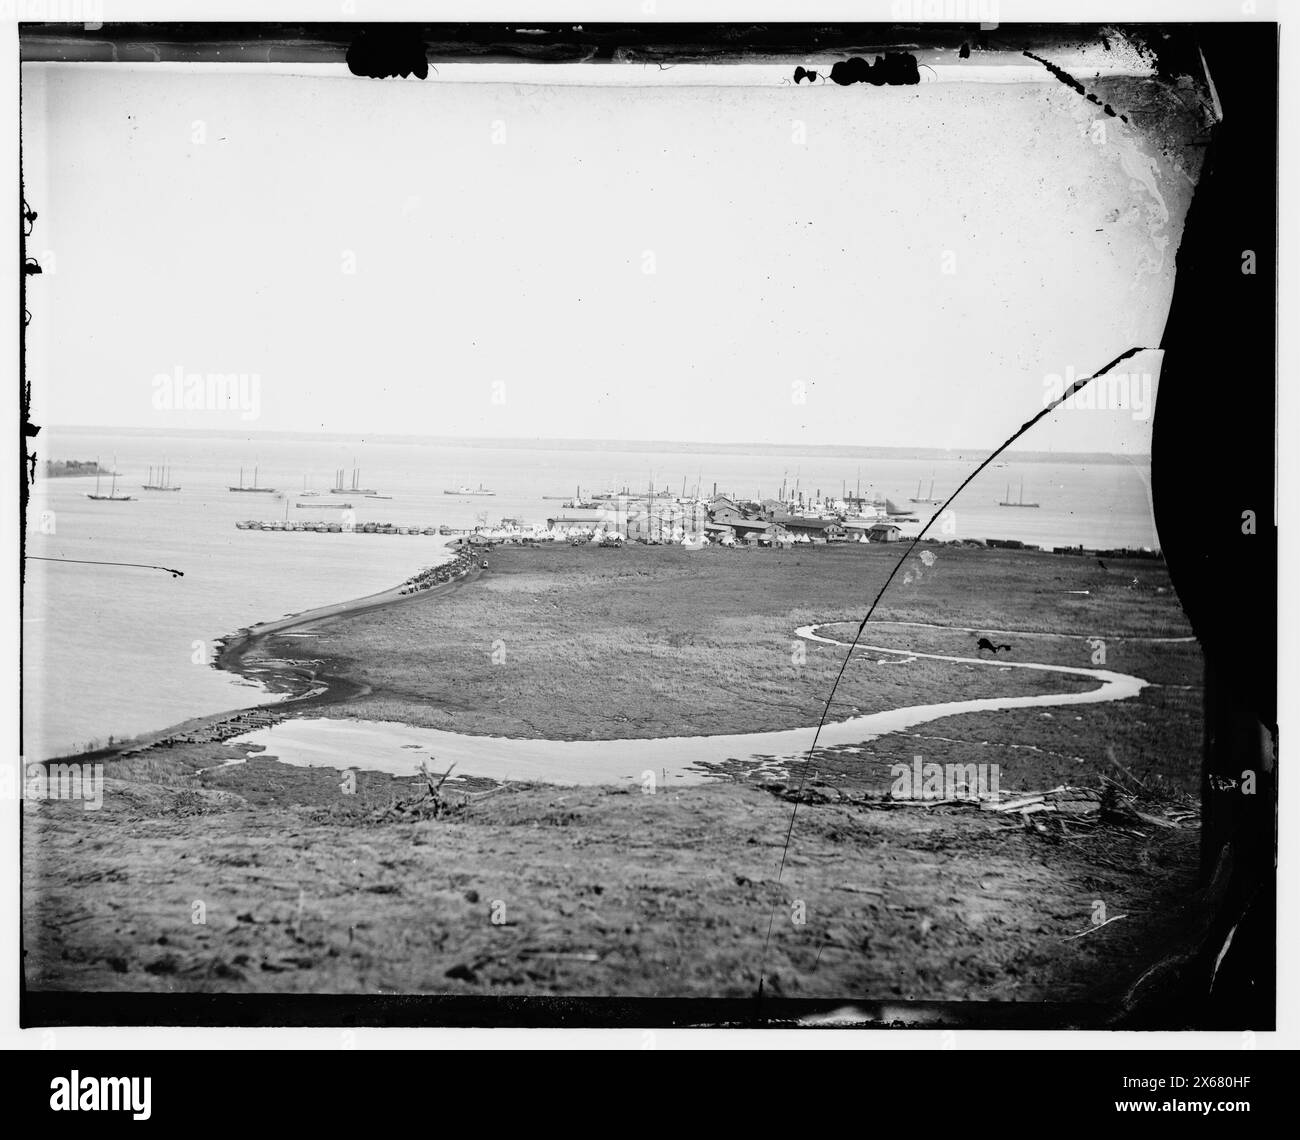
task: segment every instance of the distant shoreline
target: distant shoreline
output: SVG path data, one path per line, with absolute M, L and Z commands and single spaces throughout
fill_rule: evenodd
M 403 582 L 376 593 L 320 606 L 242 628 L 217 640 L 211 667 L 259 686 L 266 692 L 284 698 L 278 701 L 266 701 L 191 717 L 154 730 L 139 733 L 116 744 L 80 752 L 69 752 L 32 762 L 43 764 L 93 759 L 107 760 L 147 751 L 171 737 L 203 731 L 245 713 L 317 707 L 342 702 L 364 693 L 366 686 L 342 677 L 317 672 L 309 667 L 281 664 L 272 669 L 251 669 L 243 661 L 248 652 L 263 645 L 267 638 L 313 624 L 445 595 L 478 578 L 480 572 L 474 567 L 466 578 L 448 581 L 415 593 L 403 593 Z
M 688 441 L 537 438 L 453 437 L 385 433 L 369 434 L 321 432 L 222 430 L 182 428 L 170 429 L 46 424 L 51 431 L 71 434 L 110 433 L 120 436 L 146 437 L 188 435 L 203 438 L 286 440 L 341 440 L 354 442 L 425 444 L 439 446 L 483 446 L 503 450 L 581 451 L 701 455 L 816 456 L 830 459 L 903 460 L 978 462 L 988 457 L 994 446 L 953 449 L 927 447 L 859 446 L 839 444 L 791 444 L 752 442 L 706 442 Z M 1066 452 L 1011 450 L 1003 454 L 1007 461 L 1038 463 L 1150 464 L 1150 453 Z
M 221 640 L 213 662 L 215 668 L 261 685 L 269 691 L 290 693 L 285 701 L 256 707 L 282 708 L 291 705 L 294 709 L 341 702 L 365 693 L 369 687 L 345 678 L 282 664 L 271 670 L 248 668 L 244 659 L 249 652 L 263 645 L 267 638 L 333 619 L 356 616 L 395 605 L 447 594 L 479 576 L 474 568 L 465 579 L 454 579 L 415 593 L 402 593 L 404 583 L 367 596 L 326 605 L 242 629 Z M 217 715 L 224 718 L 241 709 Z

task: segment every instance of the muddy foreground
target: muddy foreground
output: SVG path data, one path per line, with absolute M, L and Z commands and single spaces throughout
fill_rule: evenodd
M 435 817 L 433 802 L 416 783 L 360 774 L 355 795 L 341 801 L 336 775 L 260 760 L 202 778 L 171 772 L 110 781 L 102 811 L 54 801 L 26 803 L 25 937 L 28 986 L 38 989 L 746 997 L 755 992 L 769 918 L 774 912 L 766 989 L 775 996 L 967 1001 L 1117 1002 L 1140 975 L 1195 934 L 1195 831 L 1153 827 L 1140 834 L 1100 824 L 1081 837 L 1039 832 L 1021 821 L 966 807 L 886 808 L 840 800 L 824 786 L 800 806 L 782 887 L 775 880 L 793 804 L 778 789 L 726 784 L 645 794 L 633 789 L 504 788 L 473 800 L 468 792 L 447 792 L 450 813 Z M 1090 931 L 1097 902 L 1124 919 Z

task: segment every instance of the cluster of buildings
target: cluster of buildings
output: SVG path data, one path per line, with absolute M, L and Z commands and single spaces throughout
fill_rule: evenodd
M 902 536 L 899 524 L 891 519 L 886 506 L 862 499 L 813 501 L 745 500 L 717 494 L 711 499 L 671 497 L 654 493 L 637 496 L 626 494 L 612 495 L 586 505 L 567 505 L 546 523 L 549 531 L 557 537 L 578 540 L 632 541 L 652 544 L 790 546 L 803 543 L 872 542 L 895 542 Z
M 677 499 L 660 494 L 644 495 L 617 494 L 602 498 L 590 505 L 566 505 L 559 514 L 547 520 L 548 529 L 561 538 L 596 538 L 610 537 L 651 544 L 704 544 L 709 517 L 708 504 L 701 499 Z
M 884 507 L 862 500 L 819 500 L 809 503 L 774 500 L 738 500 L 719 495 L 709 502 L 709 520 L 705 530 L 716 542 L 781 546 L 802 543 L 820 544 L 842 542 L 893 542 L 901 537 L 900 524 L 891 520 Z

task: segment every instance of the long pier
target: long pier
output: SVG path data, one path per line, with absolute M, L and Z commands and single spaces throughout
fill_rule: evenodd
M 235 522 L 236 529 L 254 531 L 289 532 L 391 534 L 451 537 L 470 532 L 432 526 L 425 527 L 373 522 L 344 524 L 339 522 L 283 520 L 260 521 L 249 520 Z

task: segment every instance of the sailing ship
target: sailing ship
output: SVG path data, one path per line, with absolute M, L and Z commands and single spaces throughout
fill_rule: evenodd
M 915 512 L 898 507 L 891 499 L 885 498 L 885 511 L 889 519 L 899 521 L 920 521 L 916 516 Z
M 1024 502 L 1024 481 L 1022 476 L 1020 483 L 1019 501 L 1011 501 L 1010 496 L 1010 483 L 1007 486 L 1006 498 L 997 505 L 1007 507 L 1030 508 L 1039 508 L 1040 504 L 1036 502 Z
M 87 493 L 87 498 L 96 501 L 133 501 L 135 497 L 126 495 L 118 495 L 116 491 L 117 465 L 115 457 L 111 488 L 109 495 L 102 495 L 100 485 L 99 460 L 96 461 L 96 490 L 94 494 Z
M 320 497 L 320 491 L 315 489 L 308 489 L 307 482 L 307 476 L 304 474 L 303 481 L 303 490 L 299 493 L 303 497 Z
M 163 466 L 158 468 L 157 482 L 155 483 L 154 468 L 150 465 L 148 481 L 142 488 L 147 491 L 179 491 L 182 487 L 170 483 L 170 466 Z
M 277 489 L 270 487 L 263 487 L 258 485 L 258 478 L 259 468 L 255 466 L 254 471 L 253 482 L 251 486 L 244 486 L 243 467 L 240 468 L 240 481 L 238 486 L 229 486 L 229 490 L 233 492 L 254 493 L 275 493 Z
M 445 489 L 443 493 L 447 495 L 472 496 L 493 496 L 497 493 L 494 490 L 486 489 L 481 483 L 476 490 L 464 485 L 457 489 Z
M 910 503 L 925 504 L 936 504 L 941 501 L 934 497 L 934 479 L 932 478 L 929 489 L 928 497 L 921 497 L 921 481 L 918 481 L 916 496 L 909 498 Z
M 366 496 L 378 494 L 376 489 L 359 487 L 360 477 L 360 469 L 354 466 L 350 488 L 345 488 L 343 483 L 344 473 L 342 468 L 336 470 L 336 485 L 330 490 L 330 494 L 343 495 L 348 494 Z

